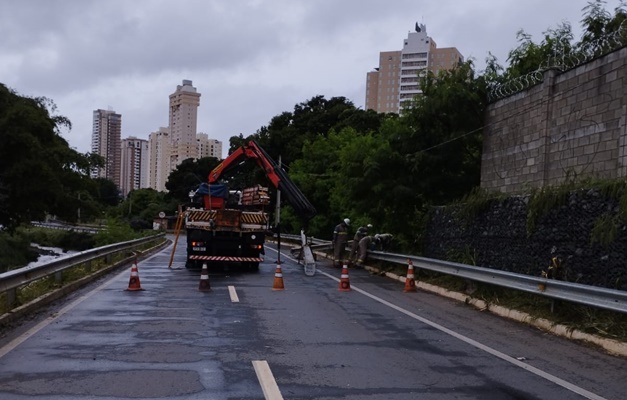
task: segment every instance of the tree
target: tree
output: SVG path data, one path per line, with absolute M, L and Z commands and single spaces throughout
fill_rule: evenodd
M 407 171 L 413 179 L 408 185 L 421 194 L 431 204 L 441 205 L 462 197 L 480 184 L 480 175 L 482 140 L 482 128 L 484 124 L 484 111 L 487 104 L 487 83 L 481 78 L 475 77 L 472 61 L 467 61 L 453 70 L 441 71 L 438 75 L 428 74 L 421 84 L 423 94 L 418 97 L 414 106 L 407 110 L 400 122 L 409 128 L 409 134 L 390 138 L 392 145 L 407 161 Z
M 380 126 L 382 115 L 375 112 L 358 109 L 345 97 L 334 97 L 328 100 L 321 96 L 316 96 L 306 101 L 295 105 L 293 112 L 284 112 L 272 118 L 269 125 L 260 129 L 254 136 L 259 143 L 275 160 L 281 155 L 283 164 L 290 166 L 293 161 L 302 157 L 302 149 L 305 141 L 313 141 L 318 137 L 326 137 L 331 130 L 339 131 L 346 127 L 351 127 L 362 134 L 371 131 L 376 131 Z
M 121 194 L 119 189 L 115 183 L 109 179 L 103 178 L 98 178 L 94 179 L 95 190 L 92 194 L 96 201 L 100 204 L 105 207 L 112 207 L 116 206 L 120 203 L 121 199 Z
M 604 7 L 606 2 L 601 0 L 597 0 L 593 2 L 589 2 L 587 6 L 583 8 L 583 17 L 581 21 L 583 29 L 583 34 L 580 42 L 577 47 L 581 50 L 588 52 L 592 51 L 595 57 L 605 53 L 620 43 L 625 44 L 627 43 L 627 12 L 627 6 L 623 1 L 615 8 L 613 17 Z M 614 36 L 617 36 L 612 40 L 608 40 Z
M 90 185 L 89 171 L 92 167 L 94 159 L 88 155 L 81 154 L 69 147 L 67 141 L 60 136 L 60 127 L 72 128 L 70 121 L 66 117 L 50 115 L 57 109 L 52 100 L 43 97 L 33 98 L 21 96 L 0 83 L 0 194 L 5 199 L 0 206 L 0 224 L 11 231 L 24 222 L 43 219 L 47 214 L 53 214 L 72 222 L 78 218 L 77 211 L 79 206 L 78 193 L 89 189 Z
M 171 172 L 165 185 L 171 199 L 175 200 L 180 203 L 184 203 L 189 201 L 189 192 L 197 188 L 202 183 L 207 183 L 209 174 L 220 162 L 217 158 L 211 157 L 205 157 L 198 159 L 186 159 Z

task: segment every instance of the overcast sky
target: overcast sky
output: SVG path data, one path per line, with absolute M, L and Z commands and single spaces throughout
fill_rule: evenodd
M 473 58 L 479 70 L 483 69 L 489 52 L 495 55 L 501 65 L 506 65 L 507 53 L 517 46 L 516 33 L 522 28 L 539 43 L 543 32 L 565 21 L 570 22 L 578 40 L 583 9 L 589 0 L 193 0 L 0 0 L 0 82 L 24 96 L 47 96 L 57 104 L 57 114 L 67 116 L 74 126 L 71 131 L 63 130 L 63 137 L 80 152 L 90 152 L 93 109 L 112 109 L 122 115 L 122 139 L 131 136 L 147 139 L 150 132 L 168 124 L 168 97 L 184 79 L 190 79 L 201 94 L 197 130 L 223 142 L 226 156 L 229 137 L 242 133 L 246 136 L 269 124 L 271 118 L 317 95 L 346 97 L 357 106 L 364 107 L 366 73 L 378 65 L 379 52 L 401 50 L 404 40 L 417 22 L 423 23 L 438 47 L 457 47 L 466 59 Z M 620 0 L 607 0 L 606 9 L 612 13 Z

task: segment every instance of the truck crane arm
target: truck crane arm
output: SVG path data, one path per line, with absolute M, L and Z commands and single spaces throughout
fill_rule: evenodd
M 248 143 L 242 146 L 232 153 L 209 173 L 208 180 L 209 185 L 215 184 L 225 173 L 234 169 L 247 160 L 254 160 L 257 164 L 265 173 L 276 189 L 280 190 L 285 196 L 288 202 L 300 217 L 307 221 L 314 217 L 316 212 L 314 207 L 289 177 L 285 171 L 279 167 L 275 161 L 252 139 Z

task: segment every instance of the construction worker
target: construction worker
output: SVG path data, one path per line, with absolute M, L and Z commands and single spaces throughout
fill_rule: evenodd
M 387 251 L 390 247 L 391 243 L 392 243 L 393 235 L 388 233 L 383 233 L 385 234 L 377 234 L 374 236 L 378 239 L 376 244 L 380 245 L 381 250 L 383 251 Z
M 339 267 L 341 268 L 344 261 L 343 257 L 345 252 L 345 248 L 347 244 L 348 232 L 348 227 L 350 224 L 350 219 L 346 218 L 336 226 L 333 233 L 333 239 L 332 241 L 334 257 L 334 267 Z
M 367 254 L 368 250 L 374 250 L 374 249 L 379 241 L 379 237 L 367 235 L 360 240 L 358 246 L 358 257 L 355 266 L 358 268 L 363 268 L 363 264 L 367 258 Z
M 358 250 L 360 240 L 367 235 L 369 230 L 373 227 L 370 223 L 365 226 L 362 226 L 358 228 L 355 234 L 351 244 L 351 248 L 349 256 L 349 259 L 351 263 L 355 262 Z

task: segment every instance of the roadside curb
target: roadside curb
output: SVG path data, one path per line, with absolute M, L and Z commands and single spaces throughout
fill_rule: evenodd
M 499 316 L 530 325 L 560 337 L 587 342 L 603 348 L 607 352 L 618 356 L 627 357 L 627 343 L 590 334 L 559 324 L 554 323 L 546 319 L 536 318 L 524 312 L 507 308 L 497 305 L 489 304 L 482 300 L 474 298 L 466 294 L 458 292 L 450 291 L 441 287 L 418 281 L 416 281 L 416 287 L 428 292 L 459 301 L 472 306 L 483 311 L 488 311 Z M 366 266 L 365 269 L 372 273 L 387 277 L 404 283 L 406 278 L 389 272 L 383 272 L 375 267 Z

